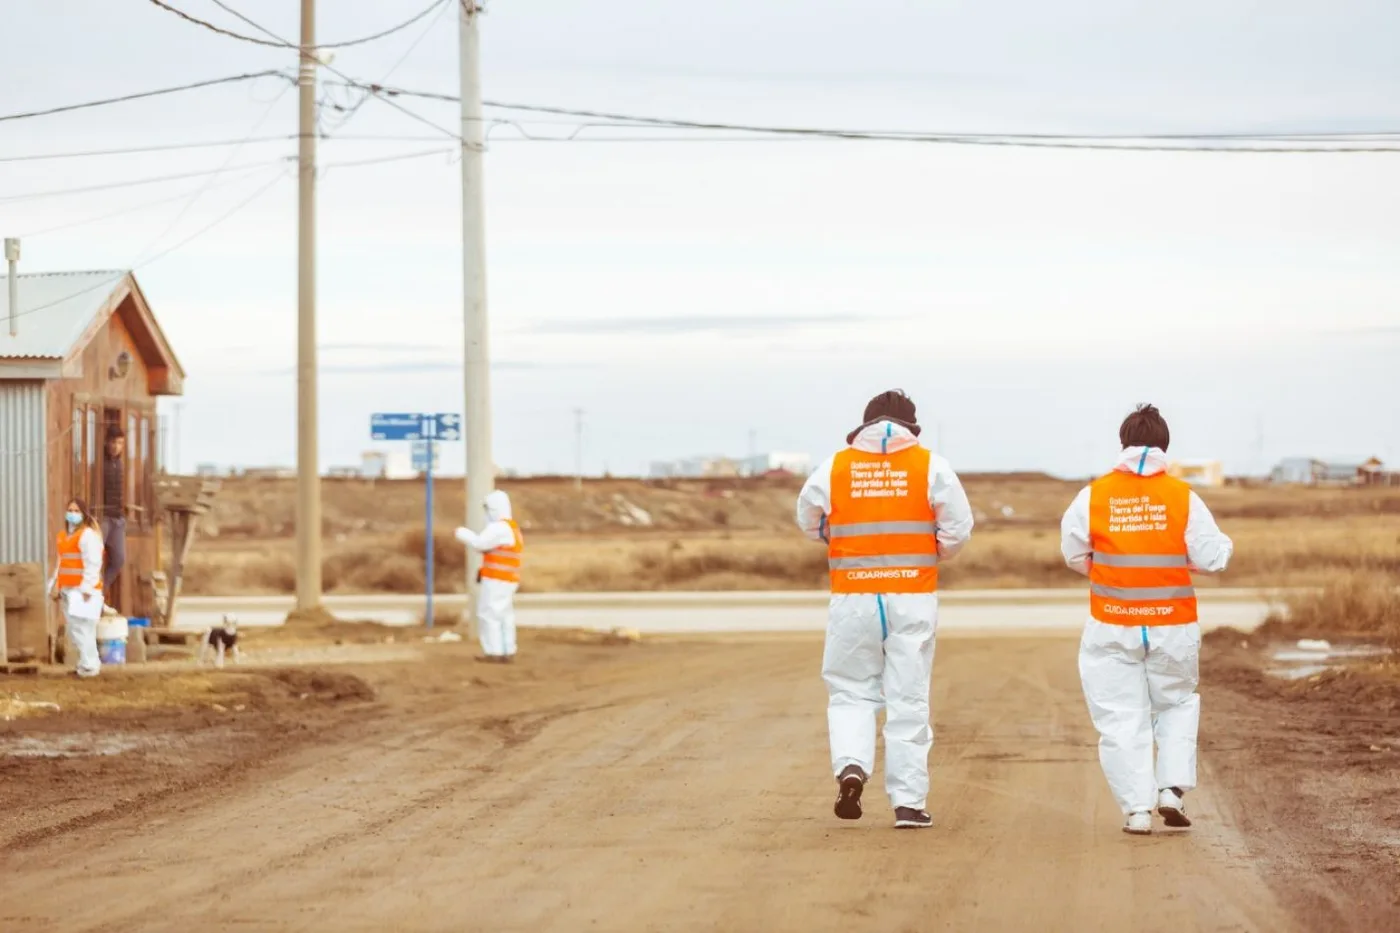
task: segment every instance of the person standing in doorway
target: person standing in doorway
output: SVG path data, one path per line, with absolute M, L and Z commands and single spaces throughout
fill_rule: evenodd
M 1200 699 L 1197 690 L 1201 634 L 1191 572 L 1223 572 L 1232 556 L 1233 542 L 1219 530 L 1208 508 L 1187 483 L 1166 474 L 1170 431 L 1158 409 L 1143 404 L 1123 420 L 1119 434 L 1122 452 L 1112 471 L 1083 489 L 1062 519 L 1062 554 L 1069 567 L 1090 579 L 1090 613 L 1081 641 L 1079 664 L 1083 689 L 1093 723 L 1100 735 L 1099 759 L 1112 792 L 1126 819 L 1124 831 L 1138 836 L 1152 833 L 1154 807 L 1168 827 L 1190 827 L 1183 797 L 1196 786 Z
M 103 500 L 100 508 L 101 532 L 106 551 L 106 562 L 103 573 L 104 591 L 110 595 L 126 563 L 126 484 L 125 437 L 121 428 L 114 424 L 108 427 L 105 440 L 105 454 L 103 462 Z
M 61 601 L 68 643 L 76 659 L 76 672 L 79 677 L 94 677 L 100 673 L 101 665 L 97 644 L 97 623 L 103 603 L 103 587 L 101 575 L 103 555 L 103 543 L 98 523 L 83 500 L 75 499 L 67 503 L 64 519 L 64 530 L 58 534 L 55 572 L 48 585 L 51 598 Z
M 516 655 L 516 632 L 513 599 L 519 587 L 524 547 L 523 536 L 517 522 L 513 519 L 510 498 L 504 491 L 496 490 L 486 496 L 484 504 L 488 522 L 480 535 L 463 526 L 456 529 L 455 538 L 469 547 L 483 553 L 483 564 L 478 576 L 479 588 L 476 610 L 479 640 L 483 653 L 477 660 L 492 663 L 511 663 Z
M 929 788 L 928 757 L 934 740 L 930 718 L 930 691 L 938 608 L 938 564 L 956 554 L 970 538 L 974 520 L 965 492 L 948 462 L 920 445 L 915 403 L 899 390 L 878 394 L 866 406 L 862 424 L 846 437 L 849 446 L 823 463 L 805 483 L 797 502 L 796 521 L 805 536 L 828 544 L 831 595 L 822 673 L 829 691 L 828 720 L 832 769 L 839 785 L 834 814 L 844 820 L 860 819 L 863 787 L 873 772 L 878 711 L 885 707 L 886 790 L 894 810 L 896 828 L 924 828 L 933 825 L 926 808 Z

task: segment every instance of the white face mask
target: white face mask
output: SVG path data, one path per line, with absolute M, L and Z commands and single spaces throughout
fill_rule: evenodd
M 65 516 L 67 522 L 69 526 L 76 526 L 82 522 L 83 517 L 81 513 L 74 511 L 68 511 Z

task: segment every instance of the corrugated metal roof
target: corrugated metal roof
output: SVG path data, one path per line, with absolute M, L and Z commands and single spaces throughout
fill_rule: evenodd
M 9 285 L 7 277 L 0 275 L 0 358 L 64 359 L 128 273 L 108 270 L 87 272 L 24 274 L 18 275 L 18 335 L 13 337 L 9 333 Z

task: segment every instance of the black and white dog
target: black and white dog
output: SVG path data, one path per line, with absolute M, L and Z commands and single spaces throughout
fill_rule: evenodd
M 240 661 L 240 652 L 238 644 L 237 619 L 234 614 L 224 614 L 220 625 L 208 629 L 201 635 L 198 662 L 202 667 L 210 653 L 215 653 L 215 666 L 221 670 L 224 666 L 225 652 L 229 652 L 235 664 Z

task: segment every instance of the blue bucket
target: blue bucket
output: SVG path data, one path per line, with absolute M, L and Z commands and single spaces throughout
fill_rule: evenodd
M 126 642 L 122 640 L 99 640 L 98 645 L 99 657 L 102 664 L 117 665 L 126 664 Z

